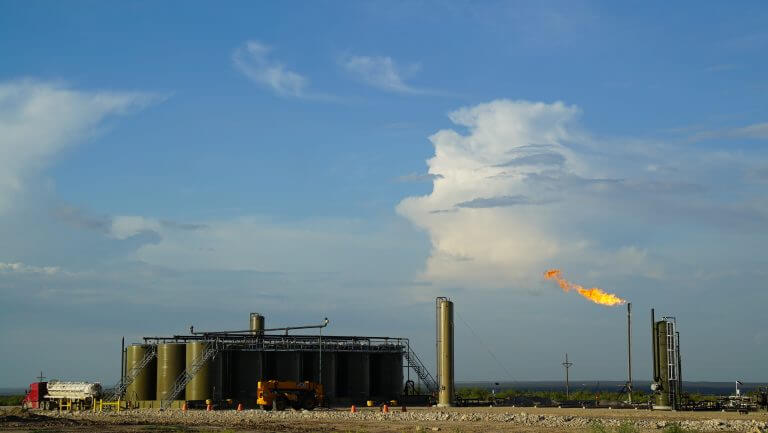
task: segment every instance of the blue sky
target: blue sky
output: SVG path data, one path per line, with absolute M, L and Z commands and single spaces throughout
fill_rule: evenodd
M 765 380 L 768 334 L 764 328 L 768 202 L 768 30 L 768 7 L 762 2 L 717 3 L 517 2 L 230 2 L 225 9 L 206 2 L 0 2 L 0 294 L 1 386 L 25 385 L 42 369 L 53 377 L 115 381 L 119 338 L 183 332 L 190 324 L 202 328 L 240 328 L 250 311 L 260 311 L 272 325 L 314 322 L 328 315 L 333 333 L 406 336 L 433 363 L 432 298 L 451 295 L 463 319 L 484 338 L 482 344 L 460 320 L 457 324 L 459 380 L 519 380 L 560 378 L 563 351 L 576 363 L 571 375 L 584 380 L 624 378 L 624 309 L 596 306 L 543 280 L 542 271 L 555 266 L 576 282 L 616 292 L 632 302 L 637 315 L 635 378 L 650 375 L 646 317 L 650 307 L 679 318 L 687 378 L 694 380 Z M 486 355 L 488 345 L 513 377 Z M 711 352 L 725 340 L 729 348 Z

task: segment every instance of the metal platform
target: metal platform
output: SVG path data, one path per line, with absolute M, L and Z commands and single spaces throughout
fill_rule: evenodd
M 210 335 L 176 335 L 169 337 L 143 337 L 145 344 L 156 345 L 156 344 L 173 343 L 206 342 L 215 344 L 222 350 L 270 351 L 343 352 L 394 353 L 407 353 L 410 341 L 406 338 L 382 337 L 335 336 L 301 335 L 272 335 L 212 334 Z

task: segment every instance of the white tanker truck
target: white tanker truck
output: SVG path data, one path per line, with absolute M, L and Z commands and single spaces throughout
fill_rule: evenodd
M 82 400 L 99 397 L 102 393 L 102 388 L 99 383 L 81 382 L 66 382 L 52 381 L 47 384 L 47 393 L 46 398 L 55 399 L 63 399 Z
M 102 388 L 99 383 L 83 382 L 50 381 L 52 382 L 38 382 L 31 384 L 23 402 L 23 406 L 31 408 L 52 409 L 73 409 L 71 408 L 84 409 L 93 406 L 94 401 L 102 395 Z

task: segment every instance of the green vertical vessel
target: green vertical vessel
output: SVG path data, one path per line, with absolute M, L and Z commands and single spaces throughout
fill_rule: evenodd
M 145 366 L 126 389 L 124 399 L 132 401 L 154 400 L 156 395 L 156 382 L 157 362 L 154 358 L 149 364 Z M 150 350 L 150 346 L 146 345 L 131 345 L 126 348 L 125 361 L 125 374 L 128 374 L 135 365 L 139 364 Z
M 676 321 L 674 317 L 664 317 L 659 321 L 655 321 L 655 311 L 651 309 L 652 325 L 653 371 L 653 379 L 651 387 L 654 393 L 653 402 L 653 409 L 677 410 L 682 402 L 682 370 L 680 362 L 679 334 L 676 330 Z
M 250 313 L 249 328 L 253 334 L 258 335 L 263 335 L 264 331 L 264 325 L 265 321 L 263 316 L 258 313 Z
M 165 400 L 170 393 L 176 380 L 185 371 L 185 357 L 186 345 L 178 343 L 168 343 L 164 344 L 159 344 L 157 348 L 157 363 L 156 400 Z M 183 395 L 175 397 L 178 398 L 183 397 Z
M 658 373 L 658 386 L 661 392 L 655 393 L 655 406 L 662 408 L 670 407 L 669 390 L 670 384 L 668 370 L 668 363 L 667 330 L 666 321 L 659 321 L 655 323 L 656 352 Z
M 186 387 L 185 399 L 188 401 L 202 401 L 213 398 L 212 385 L 212 369 L 211 362 L 209 359 L 188 383 Z M 186 369 L 189 370 L 196 359 L 200 357 L 205 351 L 207 344 L 199 342 L 186 343 Z

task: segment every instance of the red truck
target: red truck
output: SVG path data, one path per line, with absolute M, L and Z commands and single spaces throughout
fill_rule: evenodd
M 47 391 L 47 386 L 48 382 L 36 382 L 30 384 L 27 392 L 22 402 L 22 407 L 33 409 L 47 409 L 48 400 L 44 399 L 48 392 Z

